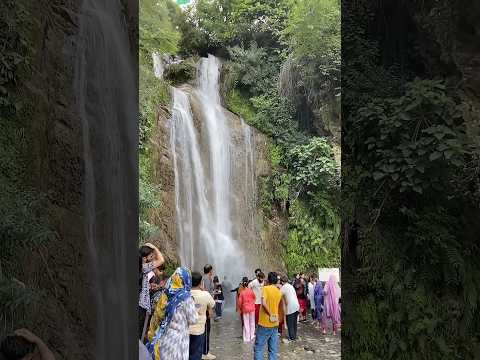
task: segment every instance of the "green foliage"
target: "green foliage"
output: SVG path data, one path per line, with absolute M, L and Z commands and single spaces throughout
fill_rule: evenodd
M 292 179 L 295 183 L 295 187 L 299 191 L 307 192 L 316 189 L 322 189 L 324 190 L 333 189 L 339 185 L 339 170 L 334 158 L 331 146 L 325 138 L 313 137 L 307 144 L 297 145 L 289 150 L 286 155 L 286 160 L 290 168 L 290 172 L 294 174 Z
M 169 81 L 173 85 L 181 84 L 186 83 L 194 79 L 196 74 L 196 69 L 195 65 L 186 61 L 176 64 L 172 64 L 167 67 L 164 73 L 164 78 Z
M 431 65 L 438 60 L 431 50 L 417 54 L 411 59 L 404 59 L 401 65 L 387 63 L 388 54 L 381 53 L 385 47 L 377 42 L 376 35 L 369 32 L 378 14 L 393 16 L 393 9 L 373 2 L 359 1 L 354 6 L 345 1 L 346 10 L 350 12 L 343 40 L 351 54 L 345 58 L 342 84 L 352 90 L 342 96 L 342 109 L 346 132 L 342 136 L 342 216 L 345 222 L 355 223 L 357 234 L 345 242 L 348 270 L 342 272 L 342 280 L 349 286 L 341 290 L 345 298 L 342 336 L 342 356 L 346 359 L 476 359 L 479 347 L 478 307 L 480 290 L 478 264 L 478 182 L 471 174 L 478 174 L 478 127 L 474 107 L 454 84 L 459 80 L 443 72 L 437 80 L 430 74 L 424 74 L 423 79 L 412 78 L 411 72 L 418 72 L 418 63 L 423 61 L 436 71 L 445 67 Z M 443 21 L 445 13 L 456 9 L 450 2 L 425 2 L 416 21 L 428 20 L 427 26 L 417 28 L 422 34 L 412 46 L 430 46 L 425 40 L 442 48 L 437 52 L 450 58 L 451 50 L 442 40 L 450 36 Z M 408 2 L 409 11 L 416 5 Z
M 253 107 L 249 100 L 245 98 L 239 90 L 232 88 L 226 95 L 226 103 L 229 110 L 238 115 L 242 117 L 246 122 L 250 124 L 255 115 Z
M 173 4 L 171 0 L 141 0 L 139 14 L 139 38 L 140 36 L 139 48 L 140 56 L 151 56 L 152 52 L 166 53 L 175 54 L 178 50 L 178 44 L 180 40 L 180 34 L 175 28 L 173 24 L 172 17 L 179 16 L 175 13 L 181 10 Z
M 33 30 L 37 24 L 31 13 L 30 2 L 6 0 L 0 3 L 0 74 L 0 170 L 0 219 L 0 312 L 2 316 L 2 331 L 11 331 L 13 326 L 17 326 L 20 320 L 24 321 L 25 314 L 28 306 L 39 301 L 43 291 L 34 285 L 27 286 L 16 279 L 29 278 L 18 259 L 33 249 L 38 249 L 56 238 L 48 217 L 49 204 L 46 196 L 32 185 L 29 168 L 31 160 L 28 156 L 30 151 L 31 124 L 32 120 L 31 111 L 35 100 L 30 96 L 25 96 L 23 85 L 32 74 L 31 61 L 34 54 L 32 35 Z
M 353 124 L 353 129 L 357 136 L 364 136 L 364 145 L 358 144 L 358 149 L 366 154 L 361 163 L 367 169 L 368 164 L 374 164 L 373 168 L 369 169 L 368 174 L 374 181 L 383 180 L 386 186 L 391 189 L 398 188 L 400 192 L 412 190 L 418 193 L 422 193 L 432 188 L 436 190 L 447 191 L 448 182 L 444 182 L 445 168 L 451 168 L 454 174 L 457 168 L 463 166 L 463 145 L 465 136 L 463 127 L 457 125 L 458 120 L 463 115 L 453 99 L 447 96 L 444 85 L 441 81 L 425 80 L 416 80 L 407 85 L 405 96 L 392 99 L 376 99 L 363 108 L 359 109 L 359 115 Z M 366 126 L 368 130 L 360 133 L 355 132 Z M 442 173 L 443 180 L 436 177 Z
M 274 138 L 281 143 L 292 143 L 305 141 L 306 135 L 299 131 L 297 122 L 294 116 L 294 109 L 288 98 L 280 97 L 276 89 L 269 89 L 261 95 L 250 99 L 256 114 L 250 123 L 264 133 Z
M 150 212 L 161 206 L 158 196 L 159 189 L 151 175 L 152 171 L 152 152 L 150 148 L 150 140 L 157 121 L 157 112 L 160 106 L 168 107 L 170 101 L 169 82 L 156 78 L 154 74 L 152 57 L 154 53 L 165 54 L 176 54 L 179 50 L 178 45 L 182 37 L 175 24 L 182 16 L 179 7 L 169 0 L 143 0 L 140 2 L 139 47 L 139 147 L 140 152 L 139 159 L 139 242 L 143 243 L 158 230 L 156 226 L 150 222 Z
M 319 216 L 313 216 L 310 209 L 303 203 L 297 200 L 293 203 L 291 213 L 288 238 L 285 244 L 284 260 L 287 265 L 287 270 L 289 274 L 305 271 L 315 271 L 320 267 L 336 267 L 340 266 L 340 249 L 338 245 L 339 231 L 339 224 L 340 220 L 337 214 L 334 213 L 332 204 L 328 203 L 327 199 L 323 205 L 325 209 L 330 210 L 320 215 L 326 220 L 326 224 L 319 221 Z
M 271 46 L 278 43 L 279 34 L 288 13 L 289 5 L 289 1 L 279 0 L 266 0 L 262 1 L 246 0 L 201 0 L 196 3 L 195 8 L 191 8 L 188 18 L 190 23 L 198 29 L 198 32 L 204 36 L 209 48 L 223 48 L 234 45 L 247 44 L 255 40 L 260 46 Z
M 310 0 L 298 0 L 295 4 L 289 17 L 285 28 L 282 32 L 282 38 L 288 45 L 291 50 L 292 63 L 291 70 L 299 73 L 301 81 L 293 86 L 305 89 L 310 100 L 318 104 L 323 100 L 331 98 L 339 93 L 340 80 L 341 52 L 341 39 L 340 0 L 326 0 L 322 1 Z
M 278 66 L 269 54 L 265 48 L 261 48 L 253 41 L 248 49 L 238 46 L 228 48 L 231 61 L 228 62 L 231 87 L 236 87 L 241 90 L 246 91 L 252 96 L 257 96 L 266 90 L 275 87 L 275 77 L 278 71 Z

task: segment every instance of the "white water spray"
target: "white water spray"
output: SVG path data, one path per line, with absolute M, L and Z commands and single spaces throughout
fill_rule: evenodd
M 244 123 L 243 143 L 234 145 L 232 141 L 232 129 L 235 125 L 232 119 L 226 116 L 226 111 L 221 105 L 219 90 L 220 63 L 217 59 L 211 56 L 201 59 L 198 69 L 198 85 L 191 95 L 199 104 L 201 121 L 200 128 L 196 128 L 190 102 L 186 93 L 178 89 L 172 89 L 173 109 L 170 138 L 175 176 L 175 186 L 177 233 L 180 245 L 180 256 L 183 264 L 200 272 L 206 263 L 211 263 L 222 280 L 224 275 L 231 280 L 236 280 L 250 272 L 245 265 L 242 240 L 233 235 L 242 233 L 238 219 L 232 219 L 233 207 L 235 203 L 233 184 L 238 176 L 251 192 L 254 188 L 252 173 L 254 158 L 251 130 Z M 245 152 L 245 161 L 238 164 L 233 161 L 235 154 Z M 253 219 L 253 209 L 244 208 L 239 211 L 248 212 Z

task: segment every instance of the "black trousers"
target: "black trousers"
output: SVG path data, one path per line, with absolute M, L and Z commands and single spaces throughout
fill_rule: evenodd
M 286 316 L 286 320 L 288 331 L 288 335 L 290 340 L 296 340 L 297 336 L 297 334 L 298 316 L 299 312 L 297 310 L 297 312 L 287 315 Z
M 206 355 L 209 353 L 209 345 L 210 335 L 211 325 L 210 318 L 208 312 L 207 313 L 207 318 L 205 326 L 205 339 L 203 349 L 203 354 Z
M 189 352 L 189 360 L 201 360 L 202 358 L 202 353 L 205 340 L 205 333 L 201 335 L 190 335 Z

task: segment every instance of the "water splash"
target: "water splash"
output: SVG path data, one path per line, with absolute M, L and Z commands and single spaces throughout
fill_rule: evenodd
M 162 57 L 159 53 L 153 53 L 152 55 L 154 71 L 154 75 L 159 79 L 162 79 L 163 77 L 163 73 L 165 68 Z
M 131 290 L 136 278 L 130 269 L 135 268 L 131 254 L 136 252 L 137 215 L 132 209 L 137 209 L 138 197 L 134 192 L 138 185 L 137 142 L 138 95 L 132 56 L 129 49 L 128 36 L 120 2 L 113 0 L 86 0 L 81 3 L 77 55 L 75 66 L 75 77 L 76 103 L 82 127 L 84 172 L 83 193 L 85 217 L 85 228 L 92 280 L 92 291 L 96 325 L 95 332 L 96 342 L 94 352 L 94 359 L 131 359 L 137 356 L 135 303 L 139 299 Z
M 243 242 L 233 234 L 238 234 L 238 219 L 232 219 L 235 200 L 233 185 L 236 181 L 236 176 L 243 176 L 243 163 L 235 164 L 233 155 L 245 152 L 250 164 L 244 163 L 250 168 L 253 163 L 252 136 L 245 133 L 241 147 L 232 143 L 232 130 L 235 126 L 234 121 L 226 115 L 226 111 L 221 105 L 219 90 L 220 62 L 212 55 L 207 58 L 202 58 L 199 64 L 197 74 L 198 85 L 191 95 L 200 106 L 200 125 L 195 126 L 190 100 L 186 93 L 179 89 L 173 89 L 173 111 L 170 137 L 175 177 L 175 186 L 177 235 L 180 245 L 180 256 L 183 264 L 201 272 L 204 264 L 211 263 L 221 278 L 236 279 L 248 273 L 244 259 Z M 252 180 L 247 176 L 250 189 Z

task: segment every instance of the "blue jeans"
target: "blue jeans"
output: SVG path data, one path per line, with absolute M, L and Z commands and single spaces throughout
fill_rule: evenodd
M 279 339 L 278 334 L 278 327 L 268 328 L 258 325 L 256 332 L 256 335 L 254 349 L 254 360 L 263 360 L 263 354 L 264 348 L 266 343 L 268 343 L 268 360 L 277 360 L 278 356 Z

